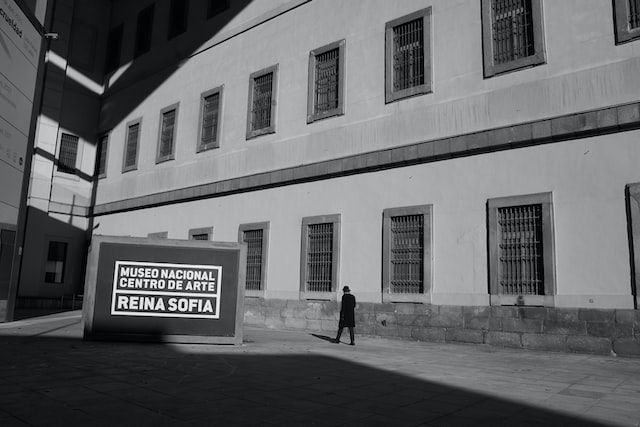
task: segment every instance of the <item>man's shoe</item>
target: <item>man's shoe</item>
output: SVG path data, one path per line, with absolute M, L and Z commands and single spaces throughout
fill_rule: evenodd
M 355 342 L 352 342 L 348 345 L 355 346 Z
M 340 340 L 336 339 L 335 340 L 334 338 L 333 343 L 338 344 L 340 344 Z

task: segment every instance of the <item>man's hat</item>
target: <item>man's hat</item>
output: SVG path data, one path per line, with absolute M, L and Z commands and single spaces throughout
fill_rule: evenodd
M 349 286 L 344 286 L 343 288 L 343 292 L 350 292 L 350 290 Z

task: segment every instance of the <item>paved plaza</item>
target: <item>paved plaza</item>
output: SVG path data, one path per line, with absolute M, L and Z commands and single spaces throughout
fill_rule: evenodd
M 247 328 L 243 346 L 156 344 L 82 341 L 81 312 L 68 312 L 0 325 L 0 426 L 173 426 L 227 426 L 348 425 L 352 426 L 475 425 L 640 425 L 640 359 L 589 355 L 523 351 L 472 345 L 455 345 L 391 340 L 357 336 L 357 346 L 332 344 L 325 336 L 296 331 L 281 331 Z

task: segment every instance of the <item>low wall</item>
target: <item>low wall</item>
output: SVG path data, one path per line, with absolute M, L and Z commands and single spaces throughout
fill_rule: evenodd
M 640 356 L 640 310 L 624 309 L 549 308 L 541 307 L 497 306 L 441 306 L 405 303 L 358 303 L 356 310 L 356 333 L 361 334 L 432 342 L 473 343 L 504 347 L 570 352 Z M 293 329 L 325 332 L 331 335 L 336 333 L 338 321 L 339 303 L 330 301 L 267 300 L 259 298 L 246 298 L 244 323 L 248 325 L 282 329 Z

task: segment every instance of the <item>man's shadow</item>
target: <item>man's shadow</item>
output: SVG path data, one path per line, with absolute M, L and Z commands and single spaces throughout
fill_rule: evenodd
M 331 337 L 323 335 L 315 334 L 313 333 L 309 335 L 311 335 L 317 338 L 333 343 L 335 343 L 335 339 Z

